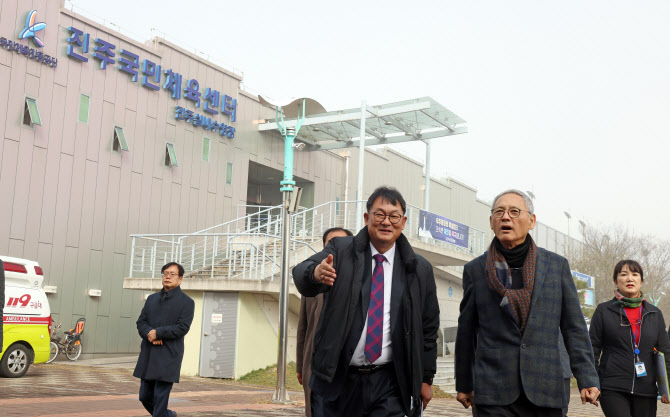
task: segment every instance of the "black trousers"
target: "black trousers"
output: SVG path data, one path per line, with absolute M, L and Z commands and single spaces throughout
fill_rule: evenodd
M 392 365 L 372 374 L 363 374 L 349 373 L 344 389 L 336 399 L 331 401 L 327 400 L 316 392 L 312 391 L 312 417 L 401 417 L 405 416 L 402 406 L 402 402 L 395 372 Z
M 154 417 L 173 417 L 173 412 L 167 409 L 169 396 L 173 383 L 160 381 L 141 379 L 139 398 L 146 410 Z
M 477 417 L 562 417 L 562 409 L 558 408 L 554 408 L 540 407 L 530 402 L 523 391 L 520 395 L 512 404 L 502 406 L 492 405 L 474 405 L 473 414 Z
M 652 417 L 656 416 L 657 410 L 657 397 L 646 397 L 622 392 L 607 390 L 603 390 L 601 393 L 600 401 L 603 412 L 606 417 Z

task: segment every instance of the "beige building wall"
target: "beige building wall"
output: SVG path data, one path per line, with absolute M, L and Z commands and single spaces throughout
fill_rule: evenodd
M 238 378 L 254 370 L 263 368 L 277 363 L 277 350 L 278 336 L 274 326 L 270 322 L 266 313 L 259 302 L 263 303 L 263 294 L 239 293 L 238 304 L 238 320 L 236 354 L 235 378 Z
M 45 272 L 44 285 L 57 286 L 57 293 L 48 295 L 54 318 L 66 325 L 86 316 L 88 330 L 83 334 L 84 356 L 137 353 L 140 345 L 134 324 L 144 303 L 142 291 L 123 289 L 123 278 L 129 275 L 130 234 L 159 233 L 189 233 L 236 218 L 238 205 L 246 204 L 249 160 L 283 171 L 283 141 L 277 133 L 258 133 L 257 120 L 274 117 L 274 110 L 261 105 L 256 96 L 241 90 L 241 77 L 161 39 L 143 44 L 62 7 L 63 1 L 39 0 L 0 0 L 0 36 L 35 48 L 31 41 L 17 39 L 29 11 L 36 8 L 38 19 L 48 25 L 39 35 L 45 44 L 43 52 L 58 58 L 56 69 L 0 47 L 0 99 L 4 110 L 0 114 L 0 219 L 0 255 L 37 260 Z M 173 117 L 176 104 L 201 114 L 203 110 L 184 98 L 175 101 L 167 90 L 151 91 L 132 79 L 118 68 L 119 51 L 123 48 L 135 54 L 181 74 L 184 81 L 196 77 L 202 94 L 207 86 L 238 99 L 237 122 L 229 123 L 228 116 L 220 115 L 214 119 L 236 127 L 235 139 L 228 139 Z M 304 152 L 295 154 L 294 174 L 315 183 L 315 204 L 343 197 L 344 159 L 330 152 Z M 70 25 L 91 35 L 87 63 L 66 56 Z M 103 70 L 92 54 L 96 37 L 116 45 L 116 63 Z M 31 127 L 22 124 L 26 95 L 36 100 L 43 125 Z M 128 152 L 112 151 L 114 126 L 123 127 L 130 148 Z M 164 166 L 166 141 L 175 144 L 179 167 Z M 78 121 L 80 95 L 91 97 L 88 122 Z M 211 139 L 210 162 L 202 161 L 203 136 Z M 232 185 L 226 183 L 226 163 L 233 163 Z M 88 289 L 101 289 L 102 297 L 88 297 Z
M 194 318 L 189 331 L 185 337 L 184 341 L 185 345 L 185 352 L 182 363 L 181 374 L 189 376 L 195 376 L 199 375 L 200 357 L 202 328 L 203 292 L 197 291 L 186 291 L 186 294 L 193 299 L 195 304 L 194 313 Z
M 451 280 L 440 278 L 436 278 L 437 295 L 440 308 L 440 328 L 449 327 L 453 327 L 457 325 L 459 312 L 459 307 L 463 296 L 462 281 L 457 279 Z M 449 294 L 449 287 L 452 291 L 451 297 Z

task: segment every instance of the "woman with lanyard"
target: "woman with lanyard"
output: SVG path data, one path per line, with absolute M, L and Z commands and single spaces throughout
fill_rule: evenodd
M 589 331 L 601 385 L 601 395 L 600 399 L 605 417 L 639 417 L 656 416 L 657 405 L 656 366 L 654 348 L 664 353 L 667 360 L 666 366 L 670 364 L 670 342 L 661 311 L 644 299 L 641 289 L 643 278 L 643 270 L 639 263 L 633 260 L 622 260 L 615 266 L 613 278 L 616 287 L 613 299 L 598 305 L 592 319 Z M 665 395 L 660 399 L 664 403 L 670 403 Z

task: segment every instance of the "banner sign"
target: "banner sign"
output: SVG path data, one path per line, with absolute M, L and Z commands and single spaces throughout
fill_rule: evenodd
M 588 288 L 595 288 L 595 282 L 594 277 L 575 271 L 571 271 L 574 278 L 582 281 L 588 282 L 587 283 Z
M 584 305 L 589 306 L 594 306 L 594 295 L 592 290 L 584 290 Z
M 430 237 L 437 240 L 441 240 L 452 244 L 467 248 L 469 247 L 468 241 L 469 237 L 469 226 L 462 224 L 420 209 L 419 224 L 419 236 L 424 237 Z

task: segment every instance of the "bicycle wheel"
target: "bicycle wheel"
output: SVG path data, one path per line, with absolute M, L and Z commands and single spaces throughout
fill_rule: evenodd
M 80 355 L 81 354 L 82 346 L 81 342 L 77 343 L 79 344 L 71 345 L 69 346 L 66 351 L 66 355 L 68 359 L 72 361 L 76 361 Z
M 50 344 L 50 356 L 46 363 L 50 363 L 54 361 L 58 355 L 59 351 L 59 348 L 57 344 L 53 341 L 51 341 Z

